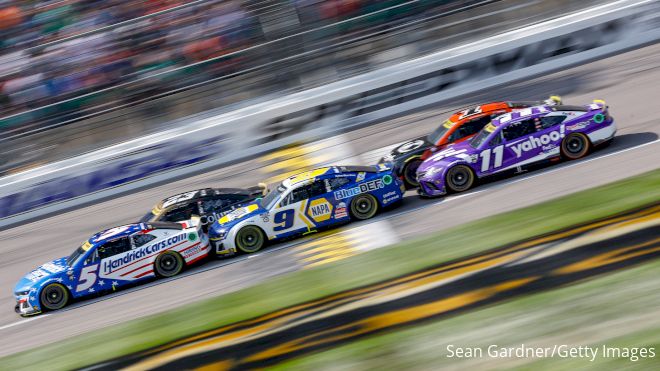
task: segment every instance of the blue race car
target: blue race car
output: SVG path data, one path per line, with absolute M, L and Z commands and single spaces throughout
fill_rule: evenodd
M 342 166 L 326 167 L 299 174 L 286 179 L 269 192 L 263 199 L 252 202 L 225 215 L 213 224 L 209 231 L 209 239 L 217 255 L 224 256 L 232 255 L 238 252 L 251 253 L 258 251 L 264 247 L 267 241 L 273 241 L 313 232 L 319 229 L 354 220 L 362 220 L 372 218 L 381 208 L 401 202 L 405 188 L 403 183 L 394 173 L 390 164 L 380 164 L 376 166 Z
M 15 286 L 14 293 L 17 303 L 14 311 L 23 316 L 38 314 L 45 310 L 55 310 L 63 308 L 73 299 L 113 291 L 120 287 L 153 277 L 170 277 L 179 273 L 183 268 L 207 256 L 210 250 L 207 236 L 201 230 L 201 224 L 190 221 L 180 223 L 160 222 L 131 224 L 112 228 L 96 234 L 87 240 L 70 255 L 42 265 L 23 277 Z

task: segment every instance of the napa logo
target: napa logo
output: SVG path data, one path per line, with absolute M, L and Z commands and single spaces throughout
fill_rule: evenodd
M 536 136 L 530 136 L 525 140 L 521 142 L 514 144 L 510 144 L 506 146 L 509 147 L 513 150 L 517 158 L 520 158 L 524 152 L 528 152 L 538 148 L 542 148 L 548 144 L 560 141 L 565 135 L 565 128 L 563 124 L 562 124 L 559 131 L 555 131 L 535 137 Z
M 324 198 L 322 198 L 311 201 L 308 211 L 308 215 L 317 223 L 329 220 L 332 214 L 333 208 L 332 204 Z

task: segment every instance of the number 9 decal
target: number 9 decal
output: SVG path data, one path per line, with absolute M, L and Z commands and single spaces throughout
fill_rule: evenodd
M 274 226 L 273 231 L 280 231 L 288 229 L 292 227 L 294 223 L 295 211 L 294 209 L 284 210 L 279 212 L 274 215 L 273 220 L 276 225 Z

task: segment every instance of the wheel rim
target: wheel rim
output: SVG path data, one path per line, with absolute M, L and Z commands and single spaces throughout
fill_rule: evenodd
M 66 304 L 67 296 L 65 292 L 61 287 L 53 285 L 48 285 L 44 290 L 42 297 L 42 301 L 45 307 L 49 309 L 58 309 L 62 307 Z
M 407 183 L 415 187 L 419 185 L 419 183 L 417 180 L 417 175 L 416 177 L 417 170 L 421 163 L 421 161 L 417 160 L 413 160 L 405 167 L 404 174 Z
M 351 205 L 352 210 L 354 216 L 358 219 L 367 219 L 372 217 L 376 212 L 376 206 L 374 200 L 372 196 L 365 195 L 363 196 L 359 196 L 354 199 Z
M 449 174 L 448 179 L 452 189 L 455 191 L 463 191 L 467 189 L 471 186 L 472 182 L 472 174 L 468 169 L 463 166 L 459 166 L 451 169 Z
M 172 253 L 165 253 L 158 258 L 157 265 L 157 270 L 159 275 L 165 277 L 169 277 L 173 276 L 177 274 L 181 271 L 183 265 L 181 259 L 176 255 Z
M 261 233 L 256 228 L 252 227 L 246 227 L 241 230 L 237 239 L 239 249 L 243 251 L 248 253 L 258 251 L 261 247 L 263 243 L 263 238 Z
M 585 146 L 584 142 L 582 138 L 578 136 L 572 136 L 572 137 L 568 139 L 567 143 L 566 148 L 568 152 L 574 155 L 577 155 L 583 152 Z

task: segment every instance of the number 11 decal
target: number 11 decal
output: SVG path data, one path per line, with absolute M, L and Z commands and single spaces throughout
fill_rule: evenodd
M 482 159 L 481 172 L 487 172 L 490 168 L 491 149 L 483 150 L 479 155 Z M 500 167 L 502 165 L 503 157 L 503 145 L 495 147 L 492 151 L 495 155 L 494 163 L 493 165 L 493 169 Z

